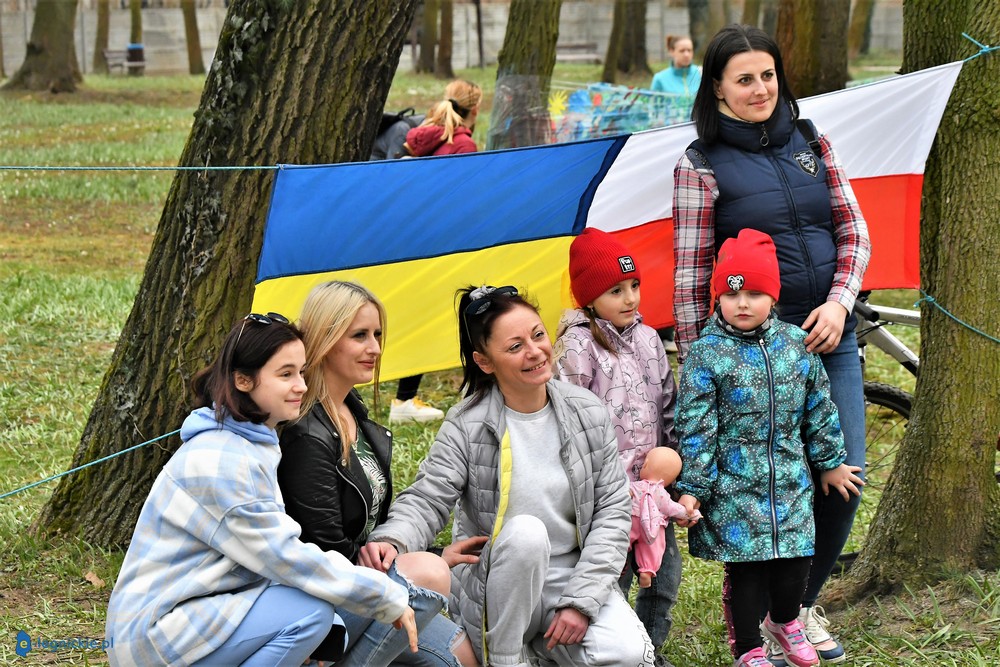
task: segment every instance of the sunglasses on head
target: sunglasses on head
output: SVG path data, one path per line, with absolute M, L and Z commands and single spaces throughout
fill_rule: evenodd
M 264 325 L 269 325 L 273 323 L 290 324 L 289 320 L 279 313 L 271 312 L 267 312 L 266 314 L 250 313 L 245 316 L 242 320 L 243 322 L 234 347 L 238 345 L 247 321 L 252 321 Z
M 513 286 L 494 287 L 490 286 L 483 286 L 473 290 L 470 294 L 471 301 L 466 307 L 464 311 L 466 316 L 477 316 L 486 312 L 491 306 L 495 298 L 500 296 L 511 297 L 518 295 L 518 290 Z

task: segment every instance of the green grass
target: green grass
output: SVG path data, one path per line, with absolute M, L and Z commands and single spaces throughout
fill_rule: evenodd
M 0 429 L 0 493 L 68 468 L 121 328 L 129 312 L 172 175 L 116 173 L 0 172 Z M 203 81 L 196 77 L 88 77 L 85 90 L 76 95 L 0 95 L 0 113 L 8 120 L 0 128 L 5 164 L 174 164 L 181 152 Z M 40 540 L 27 529 L 55 485 L 51 483 L 0 501 L 0 638 L 0 664 L 15 663 L 11 638 L 21 629 L 42 638 L 102 637 L 106 602 L 123 554 L 99 549 L 75 539 Z M 1000 576 L 959 576 L 934 588 L 871 601 L 831 616 L 854 657 L 847 665 L 987 665 L 1000 663 Z M 684 556 L 685 574 L 667 653 L 676 664 L 695 667 L 728 664 L 720 602 L 720 566 Z M 395 427 L 394 476 L 400 489 L 410 483 L 436 432 L 433 424 Z M 440 94 L 444 82 L 400 72 L 386 105 L 390 110 L 412 106 L 422 113 Z M 421 395 L 445 408 L 458 401 L 459 374 L 451 370 L 426 376 Z M 913 388 L 898 367 L 871 351 L 869 374 L 880 381 Z M 479 82 L 487 92 L 482 118 L 488 119 L 495 69 L 459 71 L 458 75 Z M 555 79 L 583 82 L 599 78 L 599 66 L 557 67 Z M 879 293 L 873 301 L 908 308 L 917 297 L 912 291 Z M 104 664 L 101 652 L 59 653 L 59 662 Z M 24 664 L 50 664 L 56 657 L 32 653 Z M 384 384 L 382 402 L 393 395 L 394 383 Z M 905 340 L 916 346 L 916 330 L 909 330 Z M 385 422 L 388 410 L 382 404 L 376 416 Z

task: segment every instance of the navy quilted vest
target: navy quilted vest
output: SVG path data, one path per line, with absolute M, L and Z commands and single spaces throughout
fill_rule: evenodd
M 810 148 L 805 137 L 797 131 L 787 105 L 779 104 L 777 110 L 765 124 L 743 122 L 720 114 L 719 141 L 710 145 L 697 141 L 691 144 L 705 155 L 713 169 L 719 186 L 719 196 L 715 203 L 715 232 L 716 254 L 726 239 L 736 237 L 741 229 L 749 227 L 769 234 L 775 242 L 780 271 L 781 289 L 778 309 L 779 319 L 800 326 L 811 310 L 824 303 L 833 283 L 837 257 L 825 165 Z M 766 134 L 767 146 L 761 146 L 761 140 Z

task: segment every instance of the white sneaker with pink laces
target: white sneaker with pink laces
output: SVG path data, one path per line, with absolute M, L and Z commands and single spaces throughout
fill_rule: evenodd
M 773 664 L 767 659 L 763 647 L 759 647 L 747 652 L 742 655 L 734 662 L 732 667 L 773 667 Z

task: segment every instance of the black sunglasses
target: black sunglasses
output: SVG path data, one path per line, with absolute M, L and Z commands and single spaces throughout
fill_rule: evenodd
M 246 324 L 248 320 L 264 325 L 269 325 L 273 323 L 290 324 L 289 320 L 279 313 L 271 312 L 265 314 L 251 313 L 242 318 L 243 323 L 235 343 L 234 348 L 238 345 Z
M 486 312 L 491 306 L 495 298 L 500 296 L 511 297 L 518 295 L 518 290 L 513 286 L 505 286 L 497 288 L 490 286 L 484 286 L 473 290 L 470 294 L 471 300 L 464 310 L 465 316 L 477 316 Z

